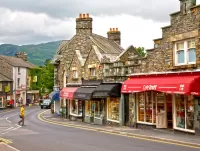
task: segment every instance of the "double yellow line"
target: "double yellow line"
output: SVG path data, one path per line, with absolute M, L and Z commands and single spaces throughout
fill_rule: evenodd
M 78 125 L 67 123 L 59 122 L 47 119 L 43 117 L 42 118 L 42 114 L 48 111 L 48 110 L 41 112 L 37 115 L 38 119 L 44 122 L 51 124 L 67 127 L 76 128 L 85 130 L 99 132 L 114 135 L 121 136 L 125 137 L 138 139 L 142 140 L 155 142 L 167 144 L 171 144 L 179 146 L 184 146 L 184 147 L 200 149 L 200 144 L 195 144 L 179 141 L 172 140 L 168 139 L 160 139 L 152 138 L 142 135 L 135 134 L 129 135 L 121 133 L 120 133 L 113 131 L 106 131 L 100 128 L 94 128 L 86 126 Z
M 11 144 L 13 142 L 7 139 L 1 138 L 0 136 L 0 144 L 1 142 L 1 141 L 7 144 Z

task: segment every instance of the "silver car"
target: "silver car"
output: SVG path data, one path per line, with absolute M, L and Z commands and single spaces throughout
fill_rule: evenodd
M 41 104 L 41 109 L 46 108 L 50 109 L 51 105 L 51 100 L 49 99 L 44 99 L 42 103 Z

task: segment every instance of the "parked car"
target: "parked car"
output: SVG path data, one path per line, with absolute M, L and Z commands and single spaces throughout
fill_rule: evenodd
M 51 100 L 49 99 L 44 99 L 42 103 L 41 104 L 41 109 L 46 108 L 50 109 L 51 107 Z

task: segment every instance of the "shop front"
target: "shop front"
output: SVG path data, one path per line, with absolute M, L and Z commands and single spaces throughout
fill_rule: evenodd
M 92 97 L 93 101 L 88 102 L 87 106 L 92 109 L 93 108 L 94 108 L 93 121 L 96 124 L 101 124 L 99 125 L 112 123 L 119 124 L 119 101 L 121 93 L 120 92 L 121 88 L 121 84 L 119 83 L 103 83 L 97 87 L 94 91 Z
M 200 84 L 200 73 L 171 73 L 167 74 L 162 74 L 140 75 L 136 75 L 131 77 L 123 83 L 121 91 L 124 96 L 128 96 L 128 100 L 124 98 L 124 101 L 129 101 L 129 110 L 124 110 L 130 114 L 124 114 L 130 116 L 124 118 L 129 120 L 130 124 L 138 126 L 138 127 L 146 125 L 147 126 L 151 126 L 157 128 L 169 128 L 181 131 L 195 133 L 195 130 L 198 131 L 200 126 L 200 106 L 199 102 L 200 88 L 198 85 Z
M 105 102 L 101 102 L 100 99 L 92 99 L 93 93 L 98 86 L 102 83 L 102 80 L 83 80 L 82 86 L 76 90 L 74 94 L 74 99 L 76 99 L 72 102 L 71 103 L 71 108 L 70 115 L 74 115 L 74 111 L 75 112 L 80 116 L 82 117 L 82 121 L 86 122 L 87 123 L 94 123 L 94 117 L 95 115 L 101 117 L 102 113 L 102 107 L 104 106 L 101 104 Z M 74 107 L 78 108 L 76 109 L 78 110 L 74 110 Z
M 78 116 L 82 114 L 79 114 L 79 106 L 78 104 L 80 103 L 76 103 L 76 101 L 74 99 L 74 95 L 75 91 L 79 88 L 77 87 L 67 87 L 63 88 L 60 92 L 60 103 L 62 111 L 64 118 L 70 118 L 69 114 L 70 115 L 71 113 L 71 116 L 80 117 Z
M 71 102 L 71 106 L 70 115 L 71 116 L 77 115 L 83 118 L 82 120 L 87 123 L 92 123 L 94 120 L 94 109 L 95 109 L 93 104 L 92 95 L 96 87 L 92 87 L 80 86 L 82 87 L 78 88 L 74 94 L 74 98 L 75 100 Z M 92 109 L 91 107 L 92 104 Z M 75 109 L 76 107 L 76 111 Z

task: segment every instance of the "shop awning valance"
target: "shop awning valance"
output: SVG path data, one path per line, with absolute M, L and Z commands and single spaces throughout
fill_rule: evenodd
M 49 98 L 53 101 L 59 101 L 60 99 L 60 91 L 53 91 L 49 94 Z
M 81 87 L 77 89 L 74 94 L 74 99 L 85 100 L 90 100 L 94 91 L 96 87 Z
M 158 91 L 167 93 L 186 94 L 200 95 L 200 76 L 196 75 L 189 75 L 191 76 L 185 75 L 171 75 L 167 76 L 166 74 L 166 76 L 140 77 L 133 77 L 123 83 L 121 91 L 123 93 L 130 93 L 146 91 Z
M 120 93 L 121 89 L 121 84 L 117 83 L 115 84 L 102 84 L 100 85 L 94 90 L 93 95 L 92 97 L 95 98 L 99 98 L 114 97 L 120 97 L 121 91 Z
M 63 88 L 60 92 L 60 97 L 62 98 L 69 99 L 73 99 L 75 91 L 79 88 L 77 87 L 67 87 Z

